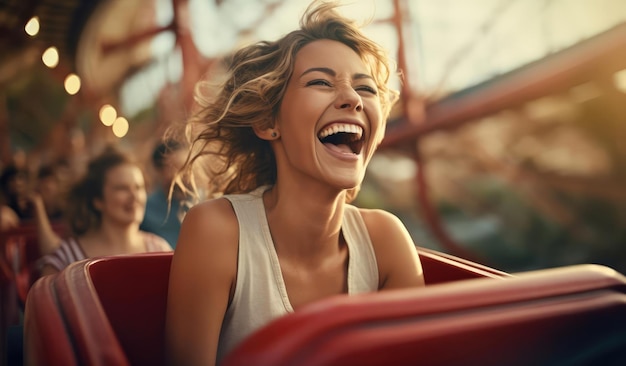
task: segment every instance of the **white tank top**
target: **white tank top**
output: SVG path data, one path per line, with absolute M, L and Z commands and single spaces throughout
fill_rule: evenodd
M 256 330 L 278 317 L 293 312 L 286 289 L 277 255 L 271 236 L 261 194 L 270 187 L 263 186 L 247 194 L 223 196 L 231 202 L 239 222 L 239 244 L 237 277 L 233 299 L 224 317 L 218 348 L 218 362 L 242 340 Z M 377 291 L 379 278 L 375 254 L 366 226 L 357 208 L 351 205 L 345 205 L 342 232 L 347 243 L 349 260 L 347 278 L 349 294 Z

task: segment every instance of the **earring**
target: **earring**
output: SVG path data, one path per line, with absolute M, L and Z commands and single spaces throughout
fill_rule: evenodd
M 276 138 L 278 137 L 278 133 L 276 131 L 272 131 L 271 136 L 272 138 Z

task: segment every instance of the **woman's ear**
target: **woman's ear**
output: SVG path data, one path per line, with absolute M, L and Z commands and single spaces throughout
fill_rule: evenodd
M 270 141 L 271 140 L 275 140 L 279 138 L 280 137 L 280 133 L 276 127 L 262 129 L 257 127 L 253 127 L 253 129 L 256 135 L 261 139 Z

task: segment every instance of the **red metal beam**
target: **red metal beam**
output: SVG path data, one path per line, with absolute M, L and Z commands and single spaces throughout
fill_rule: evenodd
M 488 265 L 482 258 L 456 241 L 448 232 L 442 218 L 434 204 L 432 203 L 430 195 L 430 187 L 426 175 L 425 168 L 425 164 L 416 145 L 413 149 L 411 156 L 418 166 L 417 172 L 415 176 L 415 183 L 417 187 L 417 207 L 421 213 L 424 221 L 428 226 L 432 234 L 437 240 L 445 252 L 484 265 Z
M 415 141 L 419 136 L 438 130 L 454 128 L 472 120 L 492 114 L 505 109 L 521 105 L 526 102 L 548 95 L 564 91 L 588 81 L 613 73 L 626 67 L 626 24 L 621 24 L 605 32 L 562 51 L 484 83 L 457 93 L 426 106 L 426 118 L 422 121 L 412 121 L 408 119 L 389 125 L 381 148 L 393 147 Z M 422 103 L 409 97 L 404 103 Z
M 121 51 L 127 51 L 131 48 L 141 43 L 151 39 L 162 32 L 175 30 L 175 26 L 174 21 L 168 25 L 161 27 L 157 27 L 140 32 L 129 36 L 122 41 L 116 42 L 103 43 L 101 47 L 103 55 L 104 54 Z
M 173 0 L 174 17 L 176 32 L 176 40 L 181 50 L 183 66 L 183 73 L 181 83 L 182 96 L 183 105 L 190 111 L 194 101 L 193 96 L 195 85 L 201 78 L 203 60 L 201 55 L 196 47 L 191 34 L 190 25 L 189 0 Z

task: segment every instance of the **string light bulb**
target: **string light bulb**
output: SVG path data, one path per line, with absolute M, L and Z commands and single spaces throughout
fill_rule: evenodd
M 75 95 L 80 89 L 81 85 L 81 81 L 79 76 L 75 74 L 72 73 L 67 76 L 64 83 L 65 89 L 67 93 L 71 95 Z
M 53 46 L 47 48 L 42 55 L 42 60 L 45 65 L 50 68 L 54 68 L 58 65 L 59 61 L 59 54 L 57 48 Z
M 36 36 L 39 32 L 40 28 L 40 24 L 38 16 L 34 16 L 27 22 L 24 29 L 27 34 L 32 37 Z
M 117 117 L 115 121 L 112 126 L 112 130 L 115 136 L 119 138 L 120 138 L 124 137 L 127 133 L 129 129 L 129 124 L 127 119 L 123 117 Z
M 99 113 L 99 117 L 104 126 L 112 126 L 115 121 L 117 117 L 117 112 L 115 108 L 109 104 L 105 104 L 100 108 Z
M 622 70 L 615 72 L 613 78 L 614 84 L 616 88 L 622 92 L 626 92 L 626 69 L 622 69 Z

